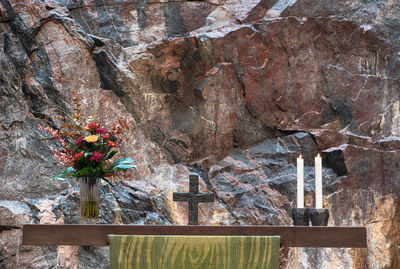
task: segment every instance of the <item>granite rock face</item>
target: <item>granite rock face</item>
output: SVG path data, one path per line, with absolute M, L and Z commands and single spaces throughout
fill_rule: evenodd
M 57 128 L 61 125 L 58 115 L 73 109 L 71 91 L 76 89 L 83 105 L 83 119 L 95 114 L 106 127 L 119 118 L 131 119 L 134 123 L 120 152 L 139 162 L 134 181 L 121 182 L 112 187 L 102 185 L 101 223 L 161 224 L 187 224 L 187 204 L 172 202 L 172 191 L 187 191 L 189 174 L 195 173 L 200 176 L 200 191 L 213 191 L 218 199 L 212 204 L 200 204 L 199 224 L 220 225 L 291 225 L 290 208 L 295 207 L 296 179 L 295 160 L 300 153 L 305 157 L 305 204 L 313 206 L 314 182 L 313 158 L 319 151 L 323 154 L 324 206 L 330 210 L 329 225 L 360 225 L 368 228 L 368 249 L 281 249 L 281 268 L 398 268 L 400 264 L 400 152 L 400 30 L 400 1 L 240 0 L 174 1 L 131 0 L 0 0 L 0 192 L 0 268 L 108 268 L 108 248 L 52 246 L 46 247 L 21 245 L 23 223 L 77 223 L 79 194 L 75 180 L 52 181 L 48 178 L 61 170 L 52 158 L 50 149 L 57 147 L 56 142 L 36 128 L 38 123 Z

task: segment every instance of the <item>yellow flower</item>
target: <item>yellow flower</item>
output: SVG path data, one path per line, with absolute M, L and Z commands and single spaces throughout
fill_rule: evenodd
M 96 135 L 92 135 L 85 137 L 84 140 L 89 143 L 94 143 L 98 141 L 98 136 Z

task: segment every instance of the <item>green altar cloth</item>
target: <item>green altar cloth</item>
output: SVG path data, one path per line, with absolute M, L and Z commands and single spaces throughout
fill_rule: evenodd
M 110 261 L 111 269 L 126 269 L 130 268 L 147 269 L 177 269 L 181 268 L 186 269 L 203 269 L 207 268 L 214 269 L 278 269 L 279 265 L 280 236 L 170 236 L 130 235 L 109 235 L 110 255 Z

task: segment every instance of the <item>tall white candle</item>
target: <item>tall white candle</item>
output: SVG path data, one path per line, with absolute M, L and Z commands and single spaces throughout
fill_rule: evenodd
M 316 158 L 315 156 L 315 188 L 316 208 L 318 209 L 322 208 L 322 159 L 319 153 Z
M 304 208 L 304 164 L 304 160 L 301 155 L 297 158 L 297 208 Z

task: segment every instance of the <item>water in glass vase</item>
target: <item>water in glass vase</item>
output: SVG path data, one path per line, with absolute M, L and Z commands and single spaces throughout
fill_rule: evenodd
M 99 218 L 99 204 L 100 188 L 101 182 L 100 178 L 92 177 L 84 177 L 79 179 L 80 183 L 80 211 L 81 215 L 80 222 L 84 224 L 96 223 Z

